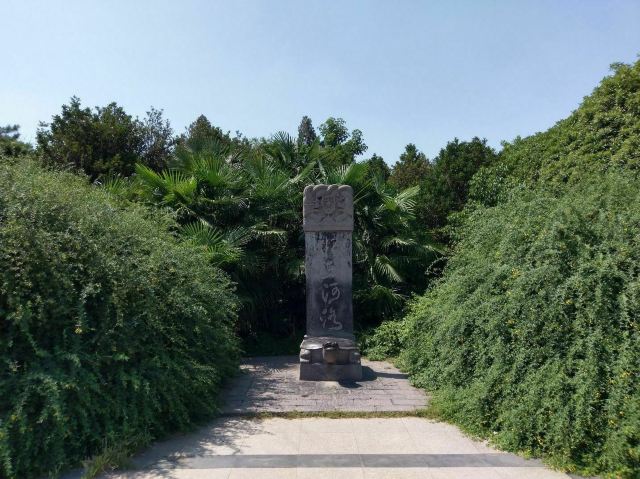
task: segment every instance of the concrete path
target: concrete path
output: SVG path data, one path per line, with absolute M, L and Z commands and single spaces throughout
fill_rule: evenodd
M 408 413 L 426 406 L 428 399 L 424 392 L 411 387 L 405 375 L 388 363 L 364 361 L 365 379 L 355 383 L 302 382 L 297 379 L 297 358 L 293 357 L 251 358 L 242 365 L 243 373 L 231 383 L 224 397 L 223 416 L 197 432 L 158 443 L 133 460 L 136 470 L 102 476 L 112 479 L 206 479 L 328 478 L 369 479 L 379 478 L 408 479 L 548 479 L 569 477 L 546 468 L 538 461 L 529 461 L 514 455 L 500 452 L 465 436 L 454 426 L 417 417 L 349 418 L 334 419 L 315 417 L 289 419 L 277 417 L 259 419 L 250 415 L 258 412 L 321 411 L 404 411 Z
M 304 381 L 298 380 L 298 358 L 294 356 L 264 357 L 247 359 L 241 366 L 242 373 L 232 381 L 227 391 L 223 396 L 222 413 L 227 414 L 241 414 L 263 412 L 284 412 L 297 411 L 308 412 L 331 411 L 356 411 L 365 412 L 388 411 L 412 411 L 426 407 L 428 399 L 424 392 L 411 386 L 406 375 L 387 362 L 371 361 L 363 360 L 363 381 L 348 383 Z
M 453 426 L 417 417 L 350 419 L 307 418 L 289 419 L 279 418 L 257 419 L 237 417 L 218 418 L 209 426 L 195 433 L 159 443 L 134 460 L 138 470 L 107 475 L 111 479 L 231 479 L 245 478 L 260 479 L 317 478 L 380 479 L 384 478 L 403 479 L 543 479 L 568 478 L 563 474 L 546 469 L 539 461 L 526 460 L 514 455 L 497 451 L 480 442 L 469 439 Z

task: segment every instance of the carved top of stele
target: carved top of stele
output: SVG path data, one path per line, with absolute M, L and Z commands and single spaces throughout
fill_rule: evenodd
M 353 191 L 351 187 L 347 185 L 311 185 L 306 187 L 304 191 L 303 208 L 303 227 L 304 231 L 353 231 Z

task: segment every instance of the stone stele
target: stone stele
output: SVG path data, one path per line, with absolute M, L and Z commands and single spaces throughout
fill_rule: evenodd
M 303 227 L 305 234 L 306 306 L 307 332 L 300 348 L 300 379 L 322 381 L 359 380 L 363 377 L 360 356 L 353 332 L 352 291 L 352 242 L 353 220 L 353 191 L 349 185 L 315 185 L 305 187 L 303 203 Z

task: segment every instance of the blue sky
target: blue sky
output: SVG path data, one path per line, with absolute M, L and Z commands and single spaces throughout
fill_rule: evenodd
M 366 156 L 376 152 L 393 164 L 407 143 L 413 142 L 431 158 L 452 138 L 486 137 L 491 145 L 546 129 L 571 112 L 608 72 L 611 62 L 634 62 L 640 52 L 640 1 L 539 0 L 531 1 L 468 1 L 348 0 L 127 1 L 60 1 L 0 0 L 0 38 L 3 48 L 0 77 L 0 124 L 20 123 L 25 140 L 34 140 L 38 121 L 47 121 L 74 94 L 90 107 L 116 101 L 131 114 L 142 116 L 150 106 L 163 109 L 178 133 L 202 113 L 224 130 L 239 131 L 250 137 L 267 136 L 281 129 L 295 134 L 301 116 L 309 115 L 316 126 L 330 116 L 343 117 L 350 128 L 360 128 L 369 147 Z

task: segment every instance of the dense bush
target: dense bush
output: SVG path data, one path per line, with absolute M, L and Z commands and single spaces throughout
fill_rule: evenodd
M 184 427 L 214 412 L 220 381 L 235 369 L 236 345 L 232 335 L 235 305 L 227 277 L 207 261 L 197 249 L 181 243 L 167 231 L 172 227 L 172 220 L 137 206 L 117 206 L 106 191 L 89 186 L 86 179 L 66 173 L 47 172 L 21 158 L 20 164 L 2 161 L 0 169 L 0 476 L 11 478 L 35 477 L 52 473 L 101 451 L 102 445 L 141 436 L 149 439 Z
M 613 75 L 606 77 L 571 115 L 548 130 L 525 138 L 518 138 L 511 143 L 505 143 L 497 162 L 492 163 L 473 178 L 470 191 L 470 198 L 487 204 L 506 199 L 506 192 L 515 184 L 534 185 L 540 183 L 559 186 L 579 182 L 586 176 L 619 170 L 630 171 L 640 169 L 640 60 L 633 65 L 617 64 L 612 65 Z
M 407 349 L 402 358 L 417 384 L 435 392 L 434 405 L 447 417 L 460 423 L 476 433 L 492 435 L 502 447 L 550 456 L 556 463 L 633 477 L 640 469 L 640 189 L 636 178 L 613 174 L 580 183 L 560 194 L 539 189 L 515 194 L 509 202 L 490 208 L 478 208 L 466 218 L 459 242 L 441 281 L 414 306 L 407 320 Z
M 405 335 L 406 323 L 402 321 L 394 320 L 390 320 L 382 322 L 378 327 L 363 331 L 358 334 L 360 350 L 368 359 L 375 360 L 382 360 L 392 358 L 396 358 L 401 352 L 406 339 Z
M 623 477 L 637 477 L 640 469 L 640 336 L 638 321 L 640 309 L 640 189 L 637 175 L 640 139 L 640 61 L 634 65 L 614 65 L 614 74 L 603 81 L 575 112 L 549 130 L 505 145 L 497 160 L 476 172 L 469 190 L 471 202 L 450 220 L 455 247 L 443 277 L 412 309 L 404 324 L 405 351 L 401 359 L 419 385 L 434 391 L 434 404 L 443 415 L 477 433 L 493 437 L 503 447 L 544 455 L 559 465 Z

